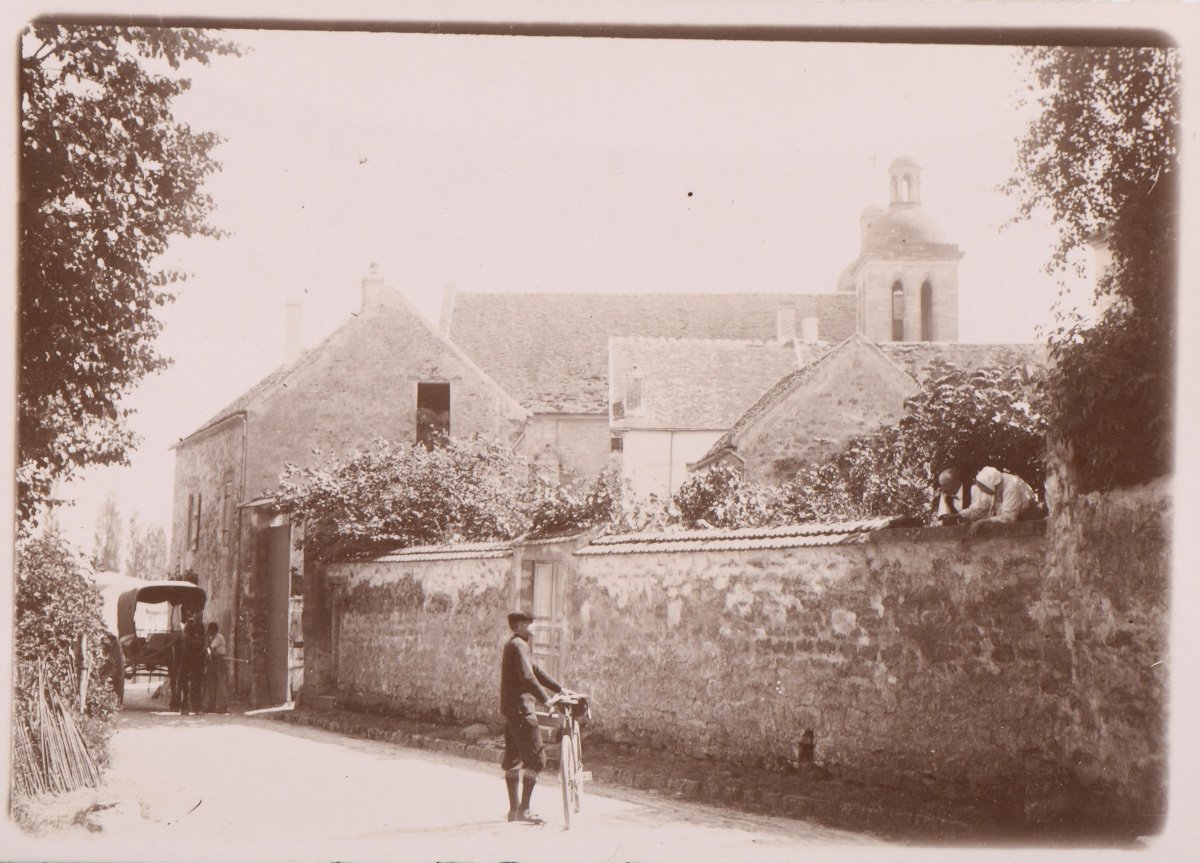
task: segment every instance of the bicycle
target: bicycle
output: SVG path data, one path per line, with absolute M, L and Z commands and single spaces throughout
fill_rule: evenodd
M 584 770 L 581 755 L 581 742 L 580 727 L 590 714 L 589 696 L 573 692 L 565 691 L 552 698 L 549 707 L 560 715 L 561 725 L 558 735 L 560 757 L 559 769 L 563 798 L 564 829 L 569 829 L 572 811 L 576 814 L 580 813 L 583 793 L 583 783 L 592 779 L 590 771 Z

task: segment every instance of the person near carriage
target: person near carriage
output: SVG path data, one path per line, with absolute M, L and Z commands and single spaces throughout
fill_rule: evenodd
M 227 692 L 228 680 L 226 662 L 226 645 L 224 637 L 220 634 L 218 622 L 208 622 L 206 634 L 208 650 L 208 660 L 205 677 L 204 693 L 206 710 L 211 713 L 227 713 Z
M 183 715 L 204 713 L 203 695 L 204 679 L 208 661 L 208 647 L 205 629 L 199 614 L 192 615 L 185 626 L 183 632 L 179 673 L 180 693 L 180 711 Z

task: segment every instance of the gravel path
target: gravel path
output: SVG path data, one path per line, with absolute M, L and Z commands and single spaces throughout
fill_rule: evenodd
M 812 858 L 818 849 L 851 859 L 874 843 L 869 837 L 784 818 L 750 815 L 627 789 L 591 793 L 570 832 L 562 830 L 561 795 L 553 774 L 536 791 L 533 808 L 549 821 L 540 827 L 505 822 L 506 795 L 498 767 L 471 760 L 244 716 L 185 717 L 148 711 L 125 711 L 112 745 L 112 763 L 105 788 L 77 793 L 36 813 L 43 823 L 54 824 L 8 859 L 69 860 L 351 860 L 690 861 L 700 859 L 779 861 Z M 76 825 L 69 823 L 75 813 L 91 808 Z

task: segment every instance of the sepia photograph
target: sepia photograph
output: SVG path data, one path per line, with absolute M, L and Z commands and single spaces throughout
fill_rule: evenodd
M 1118 4 L 848 4 L 728 2 L 598 6 L 373 4 L 250 7 L 242 17 L 144 7 L 9 13 L 12 223 L 10 591 L 5 610 L 6 860 L 639 861 L 961 858 L 965 854 L 1186 859 L 1191 826 L 1189 560 L 1185 443 L 1187 340 L 1179 283 L 1194 263 L 1183 156 L 1196 146 L 1183 101 L 1198 17 L 1183 7 L 1142 15 Z

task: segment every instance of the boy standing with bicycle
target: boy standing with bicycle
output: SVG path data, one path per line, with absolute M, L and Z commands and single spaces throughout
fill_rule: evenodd
M 505 645 L 502 656 L 500 706 L 505 719 L 505 746 L 502 767 L 504 771 L 509 801 L 508 821 L 543 824 L 544 820 L 530 812 L 530 800 L 538 775 L 545 767 L 545 757 L 540 728 L 535 713 L 536 703 L 552 703 L 550 692 L 561 693 L 564 688 L 538 667 L 533 661 L 529 642 L 534 616 L 522 610 L 508 614 L 508 622 L 513 635 Z

